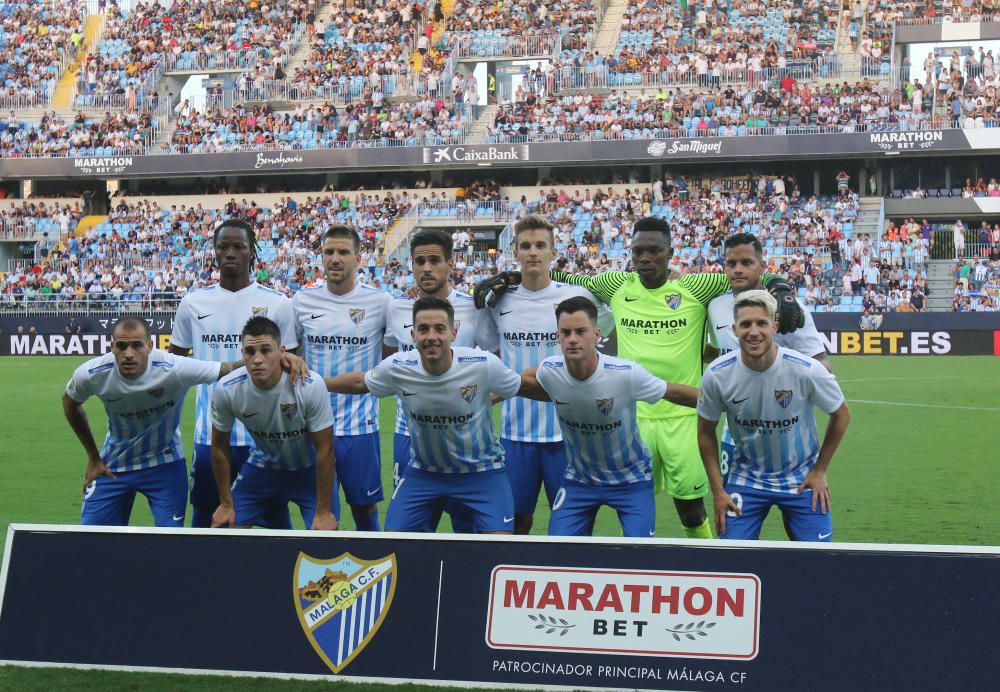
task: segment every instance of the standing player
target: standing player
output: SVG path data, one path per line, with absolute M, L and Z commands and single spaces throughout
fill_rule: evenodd
M 428 295 L 447 300 L 454 307 L 457 336 L 453 345 L 472 348 L 476 346 L 476 326 L 477 313 L 471 296 L 457 291 L 450 285 L 449 278 L 452 267 L 452 237 L 446 233 L 435 230 L 424 230 L 416 233 L 410 240 L 410 254 L 416 286 L 420 297 Z M 413 322 L 412 311 L 415 299 L 402 297 L 391 300 L 385 339 L 386 350 L 394 348 L 402 352 L 412 351 L 415 347 L 412 335 Z M 397 410 L 393 449 L 393 472 L 394 486 L 398 484 L 410 460 L 410 439 L 401 399 L 397 397 Z M 451 516 L 453 530 L 458 533 L 470 533 L 474 530 L 471 513 L 467 509 L 450 502 L 445 509 Z M 439 521 L 433 521 L 432 525 L 436 527 Z
M 146 495 L 156 526 L 182 527 L 185 515 L 187 486 L 183 448 L 179 428 L 184 399 L 190 387 L 214 382 L 242 363 L 206 362 L 175 356 L 152 347 L 148 323 L 139 317 L 127 316 L 119 319 L 112 328 L 112 352 L 88 361 L 76 369 L 63 394 L 63 407 L 66 418 L 89 456 L 83 489 L 82 524 L 87 525 L 128 525 L 136 493 Z M 107 435 L 101 449 L 97 449 L 83 404 L 91 396 L 100 397 L 108 417 Z
M 417 353 L 391 355 L 373 369 L 325 379 L 330 391 L 373 394 L 379 397 L 397 395 L 402 398 L 411 438 L 411 462 L 394 493 L 386 517 L 386 530 L 428 531 L 448 500 L 457 501 L 472 511 L 475 531 L 482 533 L 510 533 L 513 526 L 513 500 L 504 464 L 504 452 L 493 430 L 491 394 L 506 399 L 520 392 L 522 379 L 490 353 L 455 346 L 454 308 L 448 301 L 426 295 L 413 303 L 413 335 Z
M 326 281 L 324 285 L 298 292 L 292 301 L 304 358 L 308 366 L 324 377 L 374 367 L 381 358 L 391 296 L 387 292 L 357 282 L 357 273 L 360 262 L 360 239 L 355 229 L 337 224 L 325 233 L 321 248 Z M 380 531 L 378 504 L 383 498 L 378 400 L 372 395 L 355 396 L 333 395 L 331 399 L 334 413 L 334 449 L 338 464 L 338 477 L 358 530 Z
M 315 530 L 335 530 L 338 525 L 333 505 L 334 487 L 334 456 L 332 444 L 333 415 L 328 395 L 321 378 L 315 373 L 304 376 L 298 385 L 292 385 L 292 379 L 281 367 L 281 332 L 277 324 L 266 317 L 255 317 L 246 322 L 241 335 L 243 357 L 246 365 L 223 378 L 212 396 L 212 462 L 220 496 L 220 504 L 213 516 L 212 527 L 245 527 L 268 524 L 271 517 L 282 511 L 287 513 L 289 501 L 298 505 L 305 525 Z M 227 482 L 231 475 L 231 430 L 236 420 L 243 421 L 254 443 L 250 455 L 230 489 Z
M 707 360 L 739 349 L 739 342 L 733 330 L 733 308 L 736 297 L 747 290 L 763 290 L 760 280 L 764 272 L 763 249 L 758 239 L 751 233 L 740 233 L 729 237 L 725 242 L 724 269 L 733 289 L 713 299 L 709 304 L 709 334 L 712 346 L 717 352 Z M 804 325 L 793 332 L 775 335 L 774 339 L 777 345 L 796 350 L 816 360 L 833 372 L 822 341 L 811 315 L 800 302 L 804 317 Z M 720 461 L 723 478 L 727 475 L 733 452 L 732 435 L 724 424 Z M 711 349 L 706 349 L 707 354 L 711 354 Z
M 507 293 L 481 314 L 477 328 L 477 342 L 487 351 L 498 352 L 505 366 L 518 372 L 560 353 L 554 308 L 565 299 L 581 296 L 597 301 L 585 288 L 552 281 L 549 268 L 554 258 L 554 229 L 544 216 L 528 215 L 514 223 L 515 255 L 520 264 L 520 286 Z M 566 454 L 554 404 L 516 397 L 505 402 L 502 407 L 501 442 L 504 448 L 515 504 L 515 534 L 530 534 L 540 489 L 544 485 L 548 502 L 552 506 L 566 470 Z M 610 330 L 614 328 L 611 320 L 606 320 Z
M 776 300 L 764 290 L 743 291 L 734 304 L 734 328 L 740 344 L 740 351 L 722 356 L 711 363 L 704 376 L 697 408 L 699 450 L 713 490 L 716 528 L 721 538 L 758 539 L 763 521 L 772 505 L 778 506 L 795 541 L 830 541 L 833 531 L 826 471 L 848 427 L 850 414 L 842 393 L 833 375 L 817 361 L 774 344 Z M 724 411 L 734 438 L 735 450 L 727 482 L 723 481 L 718 457 L 717 422 Z M 821 447 L 819 443 L 814 411 L 817 406 L 831 416 Z
M 562 355 L 545 358 L 537 368 L 523 374 L 530 383 L 532 375 L 550 399 L 554 401 L 569 461 L 562 485 L 556 496 L 549 525 L 549 535 L 591 535 L 598 508 L 606 504 L 617 512 L 625 537 L 647 537 L 655 534 L 655 511 L 650 452 L 640 439 L 636 415 L 636 401 L 654 403 L 662 399 L 684 406 L 695 407 L 698 392 L 696 388 L 668 383 L 655 377 L 639 364 L 598 353 L 596 348 L 601 336 L 597 323 L 598 310 L 588 298 L 577 297 L 564 300 L 555 310 Z
M 291 302 L 280 293 L 260 285 L 251 279 L 251 270 L 256 260 L 256 237 L 252 226 L 242 219 L 230 218 L 221 222 L 214 232 L 214 257 L 220 273 L 219 284 L 190 292 L 183 298 L 177 311 L 169 351 L 177 355 L 193 354 L 199 360 L 220 362 L 238 359 L 241 330 L 249 318 L 256 316 L 269 317 L 281 328 L 282 345 L 291 352 L 297 345 Z M 219 504 L 219 493 L 212 470 L 211 450 L 212 430 L 210 406 L 216 384 L 198 386 L 197 390 L 194 456 L 191 469 L 192 527 L 210 528 L 213 513 Z M 251 440 L 243 425 L 237 421 L 232 430 L 232 469 L 234 478 L 249 455 Z M 290 518 L 287 509 L 269 520 L 271 528 L 291 528 Z
M 670 382 L 697 386 L 700 380 L 707 308 L 709 301 L 729 289 L 728 279 L 723 274 L 690 274 L 675 280 L 669 279 L 668 262 L 672 254 L 669 224 L 661 218 L 645 217 L 634 224 L 632 251 L 633 272 L 610 271 L 593 277 L 554 273 L 553 278 L 584 286 L 610 306 L 616 321 L 618 354 L 643 365 L 655 376 Z M 693 411 L 667 401 L 654 404 L 639 402 L 637 410 L 642 439 L 652 451 L 654 488 L 658 492 L 665 488 L 673 498 L 686 535 L 693 538 L 712 538 L 711 527 L 707 519 L 703 498 L 708 493 L 708 480 L 698 454 L 696 418 Z M 789 285 L 765 275 L 768 289 L 780 297 L 782 331 L 791 331 L 802 325 L 803 315 Z M 476 290 L 477 305 L 487 304 L 513 284 L 516 277 L 500 274 L 479 284 Z

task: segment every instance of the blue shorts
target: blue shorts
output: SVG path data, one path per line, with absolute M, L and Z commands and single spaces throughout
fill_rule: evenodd
M 460 474 L 432 473 L 410 467 L 406 471 L 392 498 L 386 515 L 385 531 L 409 531 L 432 532 L 434 519 L 440 515 L 449 500 L 458 501 L 471 512 L 476 532 L 511 532 L 513 528 L 513 500 L 508 479 L 504 470 Z
M 395 433 L 393 442 L 394 460 L 393 472 L 394 488 L 398 487 L 400 480 L 405 474 L 409 465 L 411 449 L 411 442 L 410 437 L 399 433 Z M 475 524 L 473 512 L 456 500 L 447 500 L 442 510 L 450 515 L 454 533 L 475 533 Z M 440 521 L 441 515 L 440 510 L 430 522 L 432 532 L 436 531 Z
M 599 486 L 582 484 L 566 479 L 557 494 L 550 519 L 548 533 L 555 536 L 592 536 L 596 515 L 601 505 L 607 505 L 616 511 L 625 537 L 652 537 L 655 532 L 655 503 L 652 481 L 616 486 Z
M 90 483 L 84 491 L 80 522 L 84 525 L 128 526 L 136 494 L 140 493 L 146 496 L 156 527 L 183 527 L 187 501 L 187 481 L 184 461 L 175 461 L 144 469 L 132 471 L 115 472 L 115 478 L 102 476 Z
M 832 514 L 828 511 L 825 515 L 820 511 L 818 504 L 815 512 L 811 509 L 812 499 L 812 489 L 807 489 L 800 495 L 755 489 L 746 486 L 727 484 L 726 490 L 743 513 L 736 517 L 732 511 L 727 514 L 726 531 L 720 538 L 744 540 L 755 540 L 759 538 L 762 525 L 771 507 L 776 505 L 783 514 L 786 527 L 792 538 L 797 541 L 832 542 Z
M 190 501 L 193 506 L 200 507 L 214 511 L 219 505 L 218 491 L 212 467 L 211 456 L 211 445 L 196 444 L 194 446 L 194 456 L 191 467 L 190 476 Z M 233 446 L 231 450 L 231 467 L 230 471 L 231 481 L 236 478 L 250 454 L 251 446 Z
M 381 478 L 381 458 L 380 435 L 377 431 L 362 435 L 342 436 L 334 435 L 333 440 L 336 468 L 336 480 L 343 489 L 348 504 L 355 506 L 365 506 L 374 504 L 384 499 Z
M 232 491 L 235 514 L 235 524 L 239 526 L 260 526 L 276 529 L 292 529 L 287 505 L 290 501 L 298 506 L 306 528 L 311 528 L 316 510 L 316 466 L 295 470 L 279 470 L 266 468 L 246 463 L 233 485 Z M 339 498 L 334 494 L 332 501 L 332 513 L 339 519 Z
M 728 477 L 729 471 L 735 458 L 735 445 L 730 442 L 723 441 L 720 446 L 720 467 L 723 483 L 728 482 Z
M 535 443 L 500 439 L 505 452 L 506 465 L 515 504 L 515 512 L 519 515 L 534 515 L 540 489 L 544 485 L 549 506 L 553 505 L 556 494 L 561 486 L 566 472 L 567 460 L 563 442 Z

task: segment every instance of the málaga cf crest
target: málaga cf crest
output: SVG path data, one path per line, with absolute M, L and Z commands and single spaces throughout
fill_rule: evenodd
M 793 397 L 793 390 L 775 390 L 774 395 L 777 402 L 782 408 L 787 408 L 791 402 Z
M 460 395 L 467 403 L 471 403 L 475 397 L 477 393 L 478 386 L 479 385 L 475 384 L 470 385 L 460 386 Z
M 293 579 L 293 596 L 300 623 L 310 643 L 327 665 L 337 674 L 348 665 L 372 639 L 382 624 L 392 602 L 396 584 L 396 554 L 372 561 L 363 561 L 347 553 L 332 559 L 317 559 L 300 552 L 295 567 Z

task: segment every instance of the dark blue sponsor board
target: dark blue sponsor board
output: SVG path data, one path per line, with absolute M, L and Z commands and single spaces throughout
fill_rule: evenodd
M 994 687 L 993 663 L 987 658 L 1000 630 L 1000 550 L 909 546 L 892 549 L 847 545 L 802 546 L 716 542 L 409 537 L 347 533 L 321 536 L 300 532 L 124 531 L 34 526 L 13 528 L 4 557 L 9 560 L 0 616 L 0 661 L 314 675 L 478 683 L 667 689 L 948 689 L 959 679 L 964 690 Z

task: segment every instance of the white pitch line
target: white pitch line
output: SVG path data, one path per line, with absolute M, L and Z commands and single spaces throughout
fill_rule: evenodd
M 981 411 L 985 411 L 1000 412 L 1000 408 L 988 407 L 980 407 L 958 406 L 916 403 L 889 401 L 847 399 L 848 403 L 853 403 L 910 407 L 930 408 L 954 410 Z

